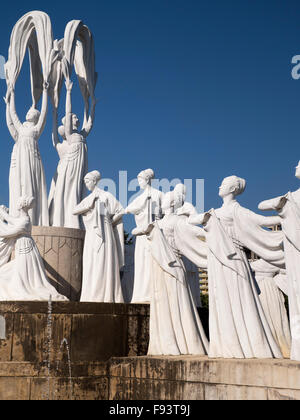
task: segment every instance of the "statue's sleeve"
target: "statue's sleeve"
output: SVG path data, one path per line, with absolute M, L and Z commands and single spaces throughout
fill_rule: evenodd
M 179 252 L 191 261 L 198 267 L 203 269 L 207 269 L 207 260 L 208 250 L 206 242 L 202 239 L 205 237 L 205 233 L 203 229 L 199 227 L 190 225 L 187 221 L 187 219 L 179 215 L 177 221 L 174 227 L 174 237 L 177 249 L 179 250 Z

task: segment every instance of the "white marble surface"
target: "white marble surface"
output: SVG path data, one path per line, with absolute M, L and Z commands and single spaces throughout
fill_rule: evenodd
M 189 219 L 191 223 L 204 225 L 208 251 L 209 304 L 210 308 L 209 322 L 210 328 L 210 337 L 209 356 L 220 358 L 281 358 L 282 354 L 277 343 L 273 337 L 261 304 L 250 267 L 244 249 L 244 245 L 256 252 L 261 252 L 270 259 L 281 260 L 280 237 L 273 232 L 268 232 L 262 229 L 261 226 L 270 226 L 278 223 L 278 217 L 266 217 L 260 216 L 240 206 L 235 197 L 243 192 L 246 184 L 243 179 L 233 176 L 224 179 L 219 189 L 219 194 L 223 201 L 223 207 L 197 216 L 191 216 Z M 264 242 L 264 236 L 268 241 Z
M 50 283 L 46 275 L 42 259 L 36 246 L 31 236 L 31 230 L 32 226 L 28 212 L 34 202 L 33 197 L 29 197 L 25 196 L 18 200 L 19 217 L 10 216 L 7 211 L 2 205 L 0 208 L 0 225 L 1 249 L 0 286 L 0 301 L 46 301 L 50 298 L 55 301 L 65 301 L 67 298 L 59 294 L 56 290 Z M 5 259 L 11 254 L 13 246 L 15 246 L 15 257 L 12 261 L 5 263 Z
M 284 235 L 284 251 L 288 284 L 289 308 L 292 340 L 291 359 L 300 361 L 300 189 L 294 192 L 289 192 L 285 195 L 262 202 L 259 205 L 260 210 L 277 210 Z M 295 176 L 300 180 L 300 161 L 296 169 Z
M 161 218 L 161 204 L 163 196 L 163 193 L 151 186 L 151 182 L 154 177 L 154 173 L 152 169 L 147 169 L 138 174 L 138 180 L 140 187 L 143 193 L 127 206 L 125 213 L 134 215 L 136 224 L 138 228 L 143 228 L 153 221 L 153 220 Z M 149 303 L 151 294 L 150 274 L 149 267 L 151 257 L 148 242 L 145 236 L 139 236 L 136 238 L 135 255 L 135 261 L 134 286 L 132 298 L 132 303 Z
M 83 254 L 83 271 L 82 290 L 80 302 L 94 302 L 123 303 L 124 301 L 122 293 L 120 277 L 120 270 L 124 264 L 124 239 L 122 218 L 124 210 L 119 202 L 110 193 L 98 188 L 97 185 L 100 180 L 100 174 L 97 170 L 89 173 L 85 177 L 85 182 L 86 186 L 91 193 L 74 209 L 74 214 L 82 215 L 86 230 Z

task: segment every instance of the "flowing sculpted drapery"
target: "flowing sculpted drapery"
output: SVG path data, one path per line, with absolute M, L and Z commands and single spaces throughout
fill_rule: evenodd
M 120 270 L 124 265 L 124 243 L 123 224 L 121 219 L 115 226 L 113 223 L 113 218 L 123 213 L 123 209 L 119 202 L 108 192 L 100 190 L 97 186 L 94 191 L 79 204 L 75 210 L 82 214 L 86 232 L 83 255 L 83 273 L 82 290 L 80 302 L 96 302 L 123 303 L 124 301 L 122 293 L 120 277 Z
M 9 181 L 10 205 L 10 214 L 14 216 L 18 215 L 16 204 L 22 195 L 35 196 L 35 204 L 29 213 L 31 221 L 34 225 L 42 225 L 47 226 L 49 223 L 45 174 L 39 151 L 38 140 L 44 128 L 47 112 L 47 92 L 52 66 L 57 57 L 57 52 L 54 48 L 51 23 L 49 16 L 42 12 L 30 12 L 21 18 L 14 27 L 11 36 L 8 58 L 5 68 L 8 88 L 6 99 L 7 105 L 7 122 L 15 142 L 11 158 Z M 21 125 L 16 113 L 14 90 L 17 79 L 21 70 L 27 48 L 29 49 L 31 76 L 32 107 L 26 117 L 27 121 Z M 43 91 L 43 98 L 41 116 L 35 109 Z
M 60 41 L 60 47 L 64 53 L 63 59 L 60 67 L 55 68 L 53 74 L 53 83 L 56 87 L 53 92 L 53 99 L 54 115 L 53 136 L 57 137 L 57 113 L 58 104 L 57 100 L 61 86 L 62 74 L 69 80 L 74 66 L 77 75 L 85 106 L 83 127 L 80 132 L 75 125 L 72 133 L 66 133 L 66 127 L 67 123 L 64 121 L 65 131 L 65 138 L 61 144 L 57 139 L 54 143 L 60 159 L 58 164 L 56 173 L 52 181 L 48 200 L 50 220 L 50 225 L 67 227 L 72 228 L 83 228 L 81 216 L 73 214 L 73 210 L 76 205 L 81 202 L 84 197 L 84 188 L 83 181 L 84 177 L 88 171 L 88 163 L 86 139 L 92 128 L 94 118 L 95 106 L 95 96 L 94 92 L 97 80 L 97 74 L 95 71 L 95 56 L 93 36 L 87 26 L 78 20 L 73 20 L 67 24 L 64 35 L 64 39 Z M 70 118 L 71 108 L 71 93 L 67 91 L 66 108 L 66 118 Z M 91 114 L 89 117 L 90 97 L 92 100 L 92 107 Z
M 252 269 L 255 273 L 255 277 L 260 291 L 259 298 L 273 335 L 279 346 L 284 357 L 290 358 L 291 338 L 289 323 L 284 301 L 284 297 L 277 285 L 274 277 L 278 274 L 279 269 L 263 260 L 259 259 L 250 264 Z
M 148 355 L 172 355 L 189 354 L 206 355 L 208 350 L 208 341 L 196 308 L 186 276 L 186 272 L 179 253 L 187 253 L 184 244 L 175 234 L 175 230 L 180 226 L 181 236 L 184 231 L 185 242 L 195 241 L 201 245 L 200 241 L 194 234 L 196 230 L 189 231 L 185 228 L 187 224 L 175 215 L 166 215 L 162 220 L 155 222 L 153 230 L 147 237 L 151 258 L 149 263 L 151 284 L 150 319 L 150 338 Z
M 132 299 L 132 303 L 149 302 L 151 294 L 150 271 L 149 265 L 150 263 L 151 257 L 149 249 L 149 244 L 145 236 L 137 236 L 135 247 L 134 281 L 134 285 Z M 150 186 L 149 190 L 145 191 L 127 206 L 127 212 L 129 213 L 134 214 L 137 227 L 143 228 L 152 222 L 155 213 L 160 211 L 163 194 L 162 192 Z
M 251 245 L 251 250 L 262 254 L 271 261 L 283 262 L 283 253 L 280 243 L 280 237 L 274 232 L 266 231 L 260 227 L 268 223 L 268 219 L 251 212 L 243 208 L 235 201 L 231 214 L 224 213 L 222 209 L 212 210 L 207 214 L 208 220 L 204 226 L 208 248 L 209 305 L 210 311 L 209 323 L 210 327 L 210 341 L 209 356 L 220 358 L 281 358 L 282 354 L 273 336 L 259 299 L 257 286 L 244 250 L 245 246 Z M 260 234 L 264 231 L 264 236 L 269 235 L 263 250 Z M 252 226 L 254 230 L 241 230 L 242 226 Z
M 21 217 L 15 218 L 9 215 L 2 209 L 0 209 L 0 234 L 1 240 L 0 263 L 0 301 L 46 301 L 50 298 L 55 301 L 67 301 L 68 299 L 58 293 L 54 287 L 50 284 L 45 272 L 43 262 L 35 243 L 31 237 L 31 223 L 29 217 Z M 15 245 L 15 257 L 12 261 L 7 262 L 10 256 Z
M 300 190 L 293 192 L 289 192 L 285 195 L 268 201 L 270 210 L 276 210 L 281 218 L 281 223 L 284 236 L 284 252 L 286 264 L 287 281 L 288 285 L 289 307 L 291 330 L 292 339 L 291 354 L 291 359 L 300 361 L 300 203 Z

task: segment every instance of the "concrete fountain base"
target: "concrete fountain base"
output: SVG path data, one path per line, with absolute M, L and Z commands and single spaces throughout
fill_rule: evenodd
M 94 303 L 59 302 L 50 304 L 46 302 L 0 302 L 0 399 L 100 399 L 108 397 L 108 366 L 107 361 L 112 357 L 122 357 L 143 355 L 147 353 L 148 339 L 149 305 L 137 305 Z
M 0 400 L 94 400 L 221 400 L 225 399 L 242 400 L 300 400 L 300 362 L 293 362 L 289 360 L 265 360 L 209 359 L 205 357 L 190 356 L 170 357 L 145 357 L 148 348 L 149 305 L 104 304 L 67 302 L 53 304 L 34 302 L 1 302 L 0 307 Z

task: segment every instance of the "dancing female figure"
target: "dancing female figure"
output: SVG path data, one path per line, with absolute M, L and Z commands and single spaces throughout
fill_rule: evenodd
M 265 231 L 261 226 L 272 226 L 280 222 L 280 217 L 266 217 L 258 215 L 240 206 L 236 200 L 236 196 L 243 193 L 246 184 L 244 180 L 235 176 L 231 176 L 223 180 L 218 193 L 223 200 L 223 207 L 200 215 L 190 217 L 190 223 L 204 225 L 205 234 L 208 247 L 209 306 L 210 310 L 209 317 L 210 340 L 209 357 L 216 358 L 281 358 L 282 354 L 276 341 L 273 336 L 259 299 L 257 287 L 243 247 L 249 248 L 266 260 L 283 265 L 283 253 L 280 248 L 282 240 L 281 233 Z
M 72 87 L 72 82 L 67 79 L 66 115 L 63 119 L 63 126 L 57 128 L 57 110 L 53 109 L 53 144 L 57 151 L 60 158 L 56 173 L 52 181 L 49 196 L 49 207 L 50 225 L 60 227 L 83 229 L 83 224 L 80 216 L 72 214 L 76 205 L 81 202 L 84 196 L 84 177 L 88 170 L 87 146 L 86 139 L 92 129 L 94 119 L 96 100 L 92 101 L 92 111 L 89 119 L 85 119 L 83 127 L 79 132 L 79 121 L 76 115 L 72 113 L 71 95 Z M 59 142 L 58 131 L 62 136 L 64 142 Z
M 148 169 L 139 173 L 137 178 L 140 187 L 143 193 L 127 206 L 125 213 L 134 215 L 136 224 L 138 228 L 144 228 L 157 219 L 161 218 L 161 204 L 163 196 L 162 192 L 152 187 L 151 182 L 154 177 L 154 173 L 152 169 Z M 149 262 L 151 258 L 148 241 L 145 236 L 137 236 L 136 240 L 135 251 L 134 287 L 133 290 L 132 303 L 150 302 L 150 297 L 151 289 L 149 273 Z
M 0 301 L 46 301 L 50 298 L 55 301 L 67 301 L 68 299 L 58 293 L 54 287 L 50 284 L 45 272 L 43 262 L 36 245 L 31 236 L 32 225 L 30 220 L 29 213 L 34 204 L 34 198 L 23 196 L 17 201 L 17 208 L 19 213 L 18 217 L 13 217 L 8 214 L 8 210 L 4 206 L 0 206 L 0 230 L 1 244 L 0 259 L 1 263 L 11 255 L 13 245 L 15 245 L 15 258 L 11 261 L 1 266 L 0 271 Z
M 293 192 L 288 192 L 286 195 L 264 201 L 258 205 L 260 210 L 277 210 L 279 217 L 279 223 L 281 223 L 284 236 L 284 252 L 286 264 L 286 269 L 288 286 L 289 306 L 292 339 L 291 352 L 291 359 L 300 361 L 300 189 Z M 300 179 L 300 160 L 295 173 L 296 178 Z
M 94 171 L 87 174 L 84 179 L 87 189 L 92 193 L 73 209 L 75 215 L 82 215 L 86 230 L 83 254 L 83 278 L 82 285 L 81 302 L 93 302 L 124 303 L 122 292 L 120 278 L 120 270 L 124 264 L 124 239 L 122 218 L 124 211 L 121 205 L 112 194 L 97 187 L 101 177 L 99 171 Z
M 32 225 L 49 226 L 49 221 L 47 199 L 47 192 L 45 176 L 38 145 L 38 141 L 45 127 L 48 104 L 48 83 L 44 81 L 41 113 L 33 107 L 27 113 L 25 122 L 21 123 L 17 115 L 15 105 L 15 95 L 14 88 L 9 85 L 6 100 L 6 113 L 7 123 L 10 132 L 15 142 L 11 158 L 11 162 L 9 176 L 9 214 L 17 218 L 18 214 L 17 204 L 21 196 L 31 196 L 35 197 L 35 201 L 33 205 L 29 210 L 29 215 Z
M 208 350 L 208 342 L 194 302 L 189 285 L 187 281 L 185 268 L 181 258 L 181 254 L 193 259 L 190 248 L 194 243 L 194 256 L 199 250 L 201 241 L 197 236 L 201 230 L 188 225 L 187 221 L 174 214 L 174 193 L 167 193 L 163 199 L 162 208 L 165 214 L 164 218 L 151 224 L 145 229 L 135 228 L 132 233 L 136 235 L 144 235 L 149 244 L 150 259 L 149 266 L 151 291 L 150 300 L 150 341 L 147 355 L 174 355 L 189 354 L 206 355 Z M 198 264 L 202 265 L 202 260 Z

